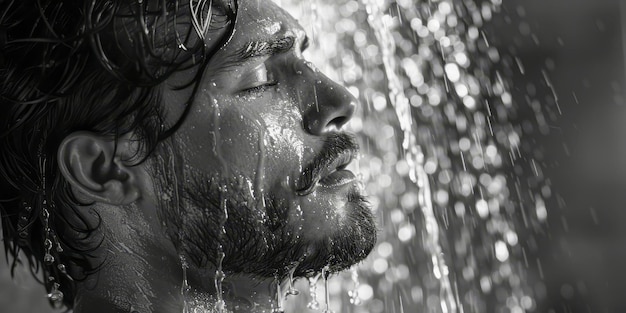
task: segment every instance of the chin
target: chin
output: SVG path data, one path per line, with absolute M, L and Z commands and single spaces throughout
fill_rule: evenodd
M 356 184 L 337 193 L 333 192 L 334 196 L 341 199 L 341 207 L 317 206 L 308 208 L 315 212 L 308 215 L 306 207 L 301 208 L 301 214 L 297 214 L 293 195 L 284 193 L 265 193 L 262 207 L 258 206 L 258 199 L 253 197 L 244 181 L 232 180 L 220 181 L 216 178 L 190 172 L 186 183 L 178 183 L 183 201 L 164 199 L 159 205 L 164 223 L 173 229 L 178 247 L 192 265 L 200 269 L 209 269 L 217 267 L 218 243 L 223 247 L 224 258 L 222 264 L 224 272 L 228 275 L 239 274 L 262 278 L 288 277 L 291 272 L 296 277 L 311 277 L 325 269 L 329 272 L 337 272 L 347 269 L 366 258 L 376 243 L 377 229 L 367 201 L 361 194 Z M 307 227 L 312 225 L 320 226 L 316 232 Z M 224 221 L 225 208 L 228 214 Z M 228 199 L 223 203 L 220 199 Z M 220 233 L 221 228 L 226 232 Z
M 304 238 L 308 238 L 307 247 L 304 257 L 295 273 L 298 276 L 309 277 L 314 276 L 325 268 L 330 272 L 339 272 L 345 270 L 362 261 L 367 257 L 374 247 L 377 239 L 377 228 L 367 199 L 359 191 L 357 187 L 350 189 L 347 195 L 347 200 L 343 208 L 341 208 L 342 214 L 335 215 L 336 220 L 332 218 L 326 221 L 326 225 L 321 225 L 320 229 L 324 229 L 328 231 L 322 231 L 323 235 L 317 234 L 303 234 Z

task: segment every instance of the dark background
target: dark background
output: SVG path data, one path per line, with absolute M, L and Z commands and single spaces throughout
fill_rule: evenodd
M 512 93 L 520 106 L 517 123 L 532 123 L 539 129 L 544 126 L 546 131 L 525 132 L 523 142 L 533 149 L 529 153 L 537 154 L 556 195 L 547 201 L 548 221 L 544 229 L 534 234 L 539 246 L 536 258 L 542 265 L 541 272 L 536 262 L 530 262 L 531 273 L 536 277 L 543 276 L 547 292 L 546 298 L 539 303 L 538 312 L 626 312 L 626 302 L 622 294 L 626 287 L 626 209 L 626 107 L 624 103 L 624 62 L 623 39 L 625 2 L 613 0 L 526 0 L 522 1 L 504 1 L 502 14 L 496 16 L 488 29 L 500 51 L 517 57 L 525 70 L 514 73 Z M 547 121 L 543 124 L 537 120 L 538 111 Z

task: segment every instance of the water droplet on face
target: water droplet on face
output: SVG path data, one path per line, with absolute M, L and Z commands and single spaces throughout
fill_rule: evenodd
M 320 72 L 319 68 L 316 67 L 312 62 L 306 61 L 305 64 L 308 68 L 312 70 L 313 72 L 318 73 Z
M 227 187 L 223 185 L 220 189 L 220 204 L 222 211 L 222 217 L 220 221 L 220 229 L 218 241 L 217 252 L 217 269 L 216 267 L 214 282 L 216 290 L 216 299 L 215 307 L 216 311 L 220 313 L 225 312 L 226 308 L 225 302 L 223 298 L 223 292 L 222 283 L 226 276 L 223 270 L 223 261 L 225 257 L 225 254 L 222 243 L 226 235 L 226 230 L 225 226 L 228 219 L 228 205 L 227 203 L 228 199 L 226 195 L 227 191 Z

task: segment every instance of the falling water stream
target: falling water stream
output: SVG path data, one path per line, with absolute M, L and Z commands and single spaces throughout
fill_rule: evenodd
M 225 226 L 228 219 L 228 203 L 227 205 L 228 200 L 225 196 L 221 196 L 220 202 L 220 206 L 222 210 L 222 217 L 220 221 L 220 227 L 218 239 L 217 260 L 217 264 L 214 281 L 215 285 L 216 295 L 216 311 L 220 313 L 224 312 L 226 308 L 224 299 L 223 298 L 223 292 L 222 283 L 226 276 L 223 270 L 223 261 L 225 257 L 225 254 L 222 242 L 225 241 L 226 232 L 226 228 Z M 227 194 L 227 187 L 223 186 L 220 191 L 220 195 Z
M 318 280 L 321 274 L 316 275 L 316 276 L 308 278 L 310 298 L 311 298 L 310 302 L 307 304 L 307 308 L 313 310 L 319 310 L 319 306 L 317 290 L 317 286 Z
M 402 147 L 405 159 L 409 168 L 409 178 L 419 187 L 419 204 L 424 218 L 426 235 L 424 244 L 431 257 L 434 274 L 440 282 L 441 306 L 443 312 L 457 312 L 457 305 L 448 275 L 448 271 L 439 240 L 439 232 L 440 226 L 435 216 L 432 203 L 429 178 L 423 168 L 423 155 L 417 141 L 412 127 L 413 121 L 409 100 L 405 94 L 402 82 L 396 73 L 397 69 L 395 52 L 396 44 L 390 29 L 389 21 L 382 12 L 384 2 L 373 0 L 363 0 L 368 14 L 368 21 L 375 34 L 381 49 L 382 58 L 388 83 L 389 97 L 397 115 L 403 135 Z

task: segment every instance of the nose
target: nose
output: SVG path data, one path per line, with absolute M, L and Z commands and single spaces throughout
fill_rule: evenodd
M 336 129 L 341 129 L 351 118 L 355 110 L 358 101 L 347 89 L 332 80 L 314 68 L 309 72 L 310 76 L 302 82 L 304 86 L 300 86 L 306 91 L 302 100 L 303 104 L 303 126 L 306 132 L 318 136 Z

